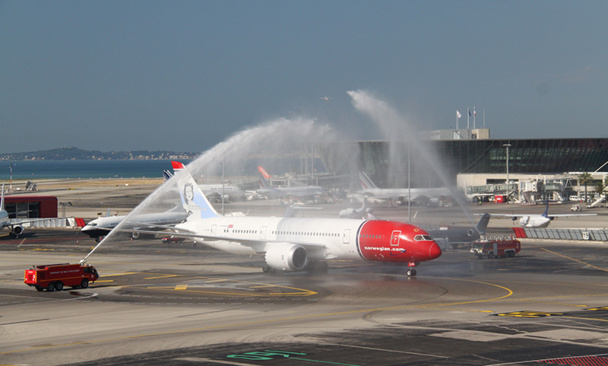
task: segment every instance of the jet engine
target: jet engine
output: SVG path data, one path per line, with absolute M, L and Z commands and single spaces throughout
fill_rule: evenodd
M 24 229 L 23 230 L 23 226 L 19 225 L 14 225 L 16 226 L 12 226 L 11 231 L 11 233 L 15 236 L 17 236 L 23 233 Z
M 267 245 L 265 256 L 266 265 L 275 270 L 290 271 L 299 271 L 305 269 L 308 263 L 308 254 L 305 248 L 296 244 L 286 243 L 278 243 L 276 244 L 271 244 Z

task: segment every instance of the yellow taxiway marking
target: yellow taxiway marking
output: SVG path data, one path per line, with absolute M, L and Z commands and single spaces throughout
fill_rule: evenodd
M 222 282 L 231 281 L 228 279 L 214 279 L 216 280 L 211 280 L 205 282 L 207 283 L 215 283 Z
M 536 318 L 543 317 L 560 316 L 564 315 L 561 313 L 539 312 L 537 311 L 517 311 L 513 312 L 505 313 L 500 313 L 496 315 L 501 316 L 516 317 L 523 318 Z
M 556 305 L 560 305 L 576 307 L 587 308 L 588 306 L 589 305 L 575 304 L 558 302 L 546 301 L 537 300 L 533 299 L 520 299 L 516 301 L 518 301 L 534 303 L 547 304 Z
M 96 283 L 105 282 L 114 282 L 114 280 L 99 280 L 95 281 Z
M 608 322 L 608 319 L 590 318 L 585 317 L 569 316 L 563 316 L 563 318 L 573 319 L 588 320 L 595 321 Z
M 273 285 L 269 284 L 267 285 L 263 285 L 253 286 L 248 287 L 250 288 L 260 288 L 275 287 L 279 287 L 279 285 Z
M 153 277 L 151 277 L 143 278 L 147 280 L 152 279 L 157 279 L 164 278 L 177 277 L 181 275 L 177 275 L 167 274 L 168 275 L 164 275 Z
M 608 270 L 606 269 L 601 268 L 587 263 L 568 256 L 543 248 L 539 248 L 550 253 L 566 258 L 571 260 L 599 270 L 603 271 L 608 272 Z
M 99 277 L 105 277 L 120 276 L 136 274 L 139 272 L 126 272 L 126 273 L 108 274 L 104 274 L 101 276 Z
M 281 286 L 280 287 L 288 289 L 296 290 L 296 292 L 272 293 L 248 293 L 243 290 L 236 289 L 232 292 L 228 291 L 220 291 L 208 290 L 201 287 L 194 288 L 190 286 L 186 285 L 180 285 L 173 287 L 169 286 L 165 287 L 148 287 L 145 289 L 156 290 L 178 290 L 191 292 L 196 293 L 201 293 L 217 295 L 232 296 L 264 297 L 299 296 L 311 296 L 319 293 L 310 290 Z M 181 286 L 186 286 L 183 288 L 179 287 Z

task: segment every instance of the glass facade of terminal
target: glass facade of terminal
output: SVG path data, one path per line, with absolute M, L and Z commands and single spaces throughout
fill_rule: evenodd
M 404 144 L 392 147 L 387 141 L 360 141 L 356 143 L 359 150 L 357 168 L 366 172 L 381 187 L 397 186 L 403 187 L 409 171 L 412 178 L 412 186 L 441 186 L 446 179 L 451 184 L 455 184 L 457 174 L 462 173 L 472 174 L 489 173 L 506 173 L 507 147 L 509 156 L 509 172 L 515 174 L 558 174 L 566 172 L 608 172 L 608 147 L 608 138 L 586 138 L 584 139 L 515 139 L 493 140 L 438 140 L 428 141 L 429 151 L 436 153 L 422 152 L 412 149 L 408 158 L 408 147 Z M 352 166 L 335 158 L 341 154 L 329 154 L 324 157 L 333 156 L 325 163 L 331 165 L 333 172 L 339 174 L 352 174 Z M 325 146 L 322 150 L 328 153 L 333 148 Z M 337 149 L 343 149 L 343 146 L 333 146 Z
M 593 172 L 599 168 L 608 161 L 608 139 L 595 139 L 528 139 L 506 140 L 471 140 L 433 141 L 439 155 L 448 161 L 456 173 L 502 173 L 506 172 L 507 148 L 509 155 L 509 171 L 513 173 L 526 174 L 576 172 Z M 607 173 L 608 164 L 599 170 Z

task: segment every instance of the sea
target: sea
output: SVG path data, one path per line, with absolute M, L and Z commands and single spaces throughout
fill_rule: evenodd
M 78 179 L 101 178 L 162 178 L 162 174 L 163 170 L 172 170 L 170 160 L 68 160 L 64 161 L 44 160 L 38 160 L 32 161 L 29 160 L 25 161 L 0 161 L 0 180 L 10 180 L 12 171 L 12 180 L 52 179 Z M 186 164 L 190 161 L 183 161 Z

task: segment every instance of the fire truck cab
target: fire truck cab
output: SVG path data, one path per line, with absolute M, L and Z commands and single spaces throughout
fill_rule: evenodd
M 519 241 L 511 238 L 512 239 L 480 240 L 473 242 L 470 252 L 476 255 L 480 259 L 486 257 L 490 259 L 498 257 L 514 257 L 521 249 L 521 245 Z
M 25 271 L 24 278 L 25 285 L 34 286 L 39 292 L 45 289 L 50 292 L 63 290 L 64 286 L 69 286 L 73 288 L 86 288 L 100 277 L 97 271 L 92 265 L 70 264 L 66 264 L 39 265 Z

